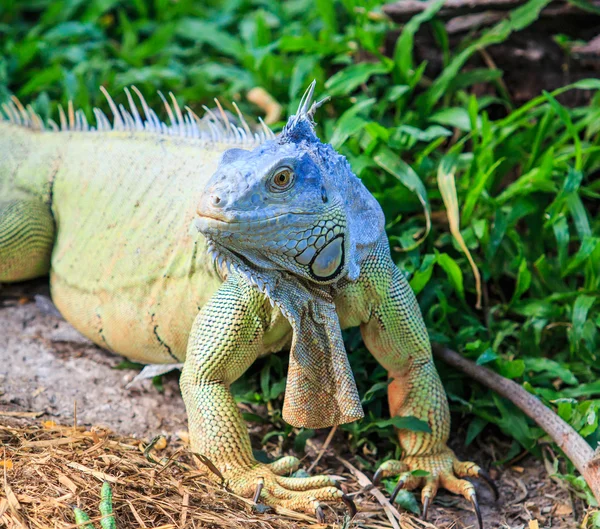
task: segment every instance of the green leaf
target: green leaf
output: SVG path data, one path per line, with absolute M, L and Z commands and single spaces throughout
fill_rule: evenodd
M 411 87 L 407 85 L 396 85 L 391 88 L 387 94 L 387 100 L 391 102 L 395 102 L 402 96 L 410 91 Z
M 365 119 L 358 117 L 358 114 L 362 112 L 368 112 L 371 107 L 375 104 L 376 98 L 370 98 L 354 105 L 342 114 L 337 123 L 330 141 L 331 145 L 338 150 L 349 137 L 357 133 L 370 122 Z
M 499 369 L 500 374 L 505 377 L 511 379 L 519 378 L 524 374 L 525 370 L 525 364 L 523 360 L 506 360 L 498 358 L 497 361 L 497 365 Z
M 312 429 L 303 429 L 295 436 L 294 443 L 294 451 L 301 453 L 305 452 L 306 442 L 315 435 L 315 431 Z
M 444 0 L 435 0 L 426 6 L 426 9 L 417 15 L 412 17 L 404 26 L 402 32 L 395 45 L 394 57 L 395 69 L 398 74 L 400 80 L 408 80 L 412 77 L 413 63 L 413 54 L 414 36 L 422 24 L 432 19 L 439 10 L 444 5 Z
M 463 131 L 471 131 L 471 124 L 469 114 L 467 110 L 461 107 L 449 107 L 434 113 L 428 120 L 444 125 L 456 128 Z
M 512 307 L 512 311 L 523 316 L 530 317 L 544 318 L 551 319 L 560 317 L 561 311 L 556 306 L 546 300 L 530 299 L 522 300 L 515 303 Z
M 135 362 L 125 359 L 122 359 L 118 364 L 113 367 L 112 368 L 112 369 L 119 370 L 123 370 L 132 369 L 140 371 L 144 368 L 144 364 L 139 363 Z
M 479 200 L 483 191 L 484 190 L 489 179 L 504 160 L 504 158 L 500 158 L 484 172 L 480 170 L 476 175 L 474 184 L 471 187 L 467 194 L 462 212 L 462 223 L 467 224 L 470 220 L 475 206 Z
M 44 87 L 62 79 L 64 75 L 63 69 L 59 65 L 54 65 L 39 72 L 23 85 L 19 92 L 20 97 L 26 97 L 38 92 Z
M 496 197 L 497 204 L 501 205 L 507 202 L 517 196 L 540 192 L 551 193 L 556 193 L 557 189 L 556 184 L 550 179 L 552 166 L 547 167 L 543 166 L 533 168 L 533 169 L 508 186 L 501 194 Z M 546 159 L 552 163 L 551 157 Z
M 423 260 L 420 268 L 414 274 L 410 281 L 410 285 L 415 295 L 419 294 L 427 284 L 431 278 L 436 260 L 436 256 L 432 254 L 427 254 Z
M 425 239 L 429 233 L 431 226 L 431 213 L 426 189 L 422 181 L 412 167 L 405 162 L 390 149 L 382 145 L 377 150 L 373 157 L 376 164 L 395 177 L 405 186 L 412 191 L 416 193 L 423 207 L 426 219 L 426 230 L 424 235 L 410 248 L 404 249 L 407 251 L 420 245 Z
M 263 417 L 260 416 L 254 413 L 246 412 L 242 412 L 242 416 L 245 422 L 254 422 L 262 424 L 269 424 L 269 421 Z
M 529 450 L 533 449 L 535 445 L 535 438 L 525 418 L 515 405 L 505 400 L 494 394 L 493 400 L 501 414 L 501 420 L 497 422 L 504 432 L 513 437 L 524 447 Z
M 469 446 L 472 442 L 483 430 L 489 423 L 488 421 L 480 417 L 475 417 L 470 423 L 467 432 L 465 441 L 465 445 Z
M 565 277 L 582 268 L 584 262 L 591 256 L 600 241 L 600 238 L 596 237 L 585 237 L 580 248 L 576 254 L 570 259 L 560 277 Z
M 260 463 L 269 464 L 273 462 L 273 459 L 268 455 L 266 451 L 262 450 L 255 450 L 253 449 L 252 451 L 254 459 Z M 276 433 L 279 434 L 279 432 Z
M 399 429 L 421 432 L 431 433 L 431 429 L 427 422 L 424 421 L 412 416 L 404 417 L 395 416 L 387 420 L 378 421 L 373 425 L 380 429 L 392 426 Z
M 490 239 L 486 253 L 486 260 L 492 261 L 501 242 L 505 235 L 508 224 L 508 220 L 506 214 L 501 209 L 497 209 L 496 212 L 494 224 L 490 235 Z
M 328 31 L 332 34 L 335 34 L 337 31 L 337 22 L 338 18 L 335 9 L 335 3 L 328 0 L 316 0 L 315 5 L 315 12 L 323 22 Z
M 491 362 L 497 359 L 498 357 L 497 353 L 491 348 L 488 348 L 477 358 L 476 363 L 478 365 L 483 365 L 487 363 Z
M 574 342 L 578 343 L 583 338 L 583 328 L 588 316 L 589 311 L 596 301 L 597 297 L 585 295 L 582 294 L 577 297 L 573 306 L 572 317 L 573 328 L 572 331 Z
M 580 384 L 576 387 L 572 388 L 567 388 L 562 392 L 564 396 L 569 397 L 578 398 L 583 397 L 590 398 L 595 395 L 600 397 L 600 380 L 598 381 L 584 384 Z
M 557 243 L 559 263 L 561 271 L 565 269 L 566 262 L 568 255 L 568 247 L 570 239 L 568 224 L 565 217 L 561 216 L 553 225 L 553 230 Z
M 424 130 L 414 127 L 406 125 L 401 125 L 396 129 L 397 133 L 409 136 L 419 141 L 429 142 L 442 137 L 448 137 L 452 136 L 452 132 L 444 127 L 433 125 Z
M 449 92 L 455 92 L 461 89 L 467 88 L 475 84 L 488 83 L 501 79 L 503 75 L 502 70 L 496 69 L 486 69 L 483 68 L 479 69 L 474 69 L 457 74 L 456 76 L 449 85 Z
M 64 40 L 80 37 L 84 37 L 88 40 L 97 39 L 101 38 L 101 33 L 95 24 L 88 23 L 83 23 L 76 21 L 68 21 L 60 24 L 52 28 L 44 35 L 44 39 L 50 43 L 55 45 L 61 41 Z
M 576 82 L 568 86 L 570 87 L 585 90 L 600 90 L 600 79 L 590 78 L 588 79 L 583 79 Z M 557 95 L 554 91 L 552 95 Z
M 464 293 L 463 274 L 461 269 L 454 259 L 452 259 L 447 253 L 437 254 L 436 261 L 444 270 L 454 289 L 462 300 L 465 301 Z
M 532 275 L 528 268 L 528 264 L 526 259 L 522 257 L 519 267 L 518 272 L 517 279 L 514 292 L 510 302 L 512 304 L 519 299 L 529 288 L 531 284 Z
M 419 105 L 423 114 L 427 115 L 439 100 L 446 92 L 450 83 L 456 76 L 468 59 L 476 52 L 492 44 L 498 44 L 507 39 L 512 32 L 525 28 L 537 19 L 541 11 L 551 0 L 530 0 L 529 2 L 510 12 L 509 18 L 501 21 L 464 49 L 461 53 L 457 54 L 425 93 L 419 97 Z
M 390 381 L 380 382 L 375 384 L 366 392 L 361 400 L 361 404 L 365 405 L 372 401 L 378 393 L 385 394 L 391 380 Z
M 395 503 L 399 505 L 404 509 L 418 516 L 421 514 L 419 504 L 414 495 L 410 492 L 405 489 L 400 490 L 395 499 Z M 389 487 L 386 486 L 387 492 L 391 495 L 396 485 L 392 485 Z
M 183 18 L 178 23 L 176 29 L 176 33 L 179 37 L 191 40 L 198 44 L 208 44 L 223 53 L 242 61 L 246 51 L 240 40 L 234 37 L 230 34 L 217 28 L 216 25 L 199 19 L 191 18 Z
M 552 377 L 558 377 L 566 383 L 572 385 L 576 385 L 580 383 L 571 371 L 554 360 L 547 358 L 536 358 L 530 357 L 524 359 L 526 371 L 533 371 L 538 373 L 545 372 L 549 373 Z
M 315 67 L 318 63 L 319 59 L 319 55 L 308 55 L 299 57 L 294 66 L 292 73 L 288 92 L 289 98 L 293 100 L 307 84 L 307 79 L 309 74 Z
M 573 140 L 575 148 L 575 155 L 576 159 L 575 170 L 579 172 L 582 168 L 582 152 L 581 141 L 577 132 L 573 124 L 569 113 L 566 108 L 559 104 L 553 95 L 543 90 L 544 95 L 549 102 L 551 106 L 564 124 Z
M 371 76 L 379 74 L 384 74 L 389 72 L 391 68 L 391 63 L 376 62 L 376 63 L 363 62 L 349 66 L 338 72 L 328 79 L 325 86 L 330 96 L 347 95 L 354 91 L 357 87 L 366 82 Z
M 567 199 L 567 205 L 574 222 L 578 234 L 581 239 L 592 235 L 590 224 L 586 210 L 578 194 L 573 191 Z

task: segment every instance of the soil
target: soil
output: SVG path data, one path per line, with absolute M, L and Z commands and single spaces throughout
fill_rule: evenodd
M 464 73 L 480 68 L 498 69 L 503 73 L 500 81 L 475 84 L 470 91 L 479 98 L 485 95 L 497 96 L 500 88 L 514 109 L 547 91 L 551 91 L 586 78 L 597 79 L 600 75 L 600 54 L 597 50 L 597 37 L 600 24 L 600 17 L 580 10 L 566 15 L 554 15 L 541 18 L 525 29 L 513 33 L 501 44 L 493 45 L 477 52 L 469 59 L 463 69 Z M 430 25 L 424 24 L 416 34 L 414 43 L 415 65 L 426 61 L 425 77 L 435 79 L 444 68 L 443 58 L 437 38 Z M 477 29 L 483 31 L 507 16 L 505 12 L 499 14 L 499 18 L 482 24 L 468 25 L 461 30 L 452 30 L 453 22 L 470 19 L 470 15 L 456 17 L 446 23 L 450 50 L 460 49 L 473 39 Z M 570 90 L 557 97 L 561 104 L 571 107 L 588 104 L 595 94 L 595 90 Z M 497 101 L 485 108 L 493 120 L 507 116 L 508 108 Z M 386 40 L 386 54 L 392 57 L 400 30 L 388 32 Z M 467 0 L 463 3 L 469 11 L 478 4 Z M 479 22 L 486 12 L 475 16 Z
M 114 369 L 123 359 L 97 347 L 82 336 L 43 303 L 33 301 L 35 295 L 47 296 L 47 288 L 44 282 L 26 283 L 0 289 L 0 429 L 39 427 L 43 420 L 60 424 L 109 429 L 118 435 L 148 440 L 161 433 L 173 444 L 185 444 L 187 424 L 185 410 L 180 394 L 176 374 L 165 376 L 162 393 L 147 379 L 128 386 L 139 370 L 133 369 Z M 527 455 L 510 465 L 494 466 L 495 454 L 506 452 L 509 441 L 495 436 L 482 440 L 477 449 L 465 450 L 459 427 L 459 434 L 453 438 L 452 446 L 462 458 L 468 458 L 489 469 L 500 490 L 500 499 L 496 502 L 488 489 L 480 483 L 476 484 L 486 528 L 508 528 L 537 527 L 529 522 L 536 519 L 540 527 L 576 528 L 584 513 L 581 502 L 572 498 L 564 485 L 551 479 L 543 463 Z M 357 519 L 368 523 L 366 512 L 380 507 L 340 462 L 339 456 L 345 458 L 360 469 L 361 461 L 344 451 L 344 436 L 338 432 L 314 472 L 330 470 L 347 478 L 344 486 L 348 492 L 357 492 L 355 499 L 363 518 Z M 430 509 L 429 522 L 443 529 L 478 527 L 472 508 L 465 500 L 441 491 Z M 314 461 L 327 435 L 326 431 L 309 442 L 304 462 L 307 467 Z M 258 448 L 264 431 L 252 432 L 254 445 Z M 412 523 L 400 523 L 400 527 L 426 527 L 411 517 Z

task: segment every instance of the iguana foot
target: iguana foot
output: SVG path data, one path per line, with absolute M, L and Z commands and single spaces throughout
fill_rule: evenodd
M 422 519 L 426 519 L 429 506 L 436 495 L 439 488 L 442 487 L 453 493 L 462 495 L 472 504 L 478 519 L 479 527 L 483 528 L 481 514 L 474 485 L 463 478 L 468 477 L 479 477 L 485 480 L 492 489 L 497 499 L 498 493 L 496 486 L 484 470 L 474 463 L 459 461 L 451 450 L 447 448 L 441 452 L 429 455 L 408 456 L 401 461 L 395 460 L 388 460 L 379 467 L 373 479 L 373 483 L 377 485 L 382 479 L 398 475 L 398 482 L 390 498 L 393 503 L 400 490 L 413 490 L 422 486 L 421 498 L 423 507 Z M 421 476 L 412 474 L 417 470 L 427 471 L 429 475 Z
M 308 477 L 287 477 L 283 475 L 298 469 L 299 461 L 293 457 L 287 457 L 270 464 L 256 463 L 252 465 L 230 468 L 221 472 L 226 487 L 235 493 L 248 498 L 252 498 L 256 504 L 272 507 L 280 506 L 292 510 L 315 514 L 319 522 L 324 522 L 324 515 L 321 502 L 330 501 L 337 502 L 341 501 L 345 503 L 349 511 L 350 517 L 354 516 L 356 509 L 352 500 L 339 489 L 335 480 L 329 476 L 323 475 Z

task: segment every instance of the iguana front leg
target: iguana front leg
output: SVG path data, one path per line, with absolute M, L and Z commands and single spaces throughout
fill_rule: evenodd
M 223 477 L 227 488 L 240 495 L 254 498 L 270 506 L 282 506 L 290 509 L 316 513 L 319 518 L 323 517 L 320 501 L 347 500 L 332 478 L 325 475 L 306 478 L 293 478 L 283 476 L 298 468 L 298 460 L 289 456 L 269 465 L 256 462 L 253 456 L 249 434 L 229 388 L 230 384 L 240 377 L 264 350 L 263 337 L 270 321 L 270 305 L 264 296 L 247 284 L 233 273 L 209 302 L 204 306 L 194 322 L 188 345 L 187 355 L 181 378 L 181 388 L 187 410 L 192 451 L 206 457 Z
M 387 391 L 391 416 L 413 416 L 428 423 L 431 433 L 398 430 L 398 436 L 403 452 L 403 459 L 399 461 L 386 461 L 378 471 L 375 480 L 399 474 L 399 480 L 393 498 L 401 488 L 409 490 L 422 487 L 423 516 L 426 517 L 428 506 L 440 487 L 462 495 L 472 503 L 480 519 L 475 490 L 470 482 L 461 478 L 482 475 L 482 470 L 474 463 L 460 462 L 447 446 L 450 426 L 448 403 L 440 380 L 433 363 L 428 335 L 415 297 L 406 280 L 387 255 L 387 250 L 383 258 L 369 261 L 364 268 L 366 279 L 362 280 L 366 294 L 375 298 L 371 305 L 368 321 L 360 327 L 366 346 L 388 372 L 392 380 Z M 417 469 L 427 471 L 428 475 L 424 477 L 417 477 L 410 473 Z

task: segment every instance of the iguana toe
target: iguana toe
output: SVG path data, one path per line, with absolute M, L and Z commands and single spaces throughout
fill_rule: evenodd
M 223 473 L 227 487 L 234 492 L 245 497 L 252 497 L 254 502 L 258 506 L 280 507 L 308 513 L 314 513 L 319 521 L 325 520 L 321 502 L 337 502 L 341 501 L 345 503 L 351 516 L 355 515 L 356 509 L 353 502 L 337 487 L 334 479 L 328 476 L 323 475 L 308 477 L 287 477 L 279 475 L 274 471 L 273 465 L 278 472 L 282 469 L 276 465 L 258 463 L 249 467 L 229 469 Z
M 453 466 L 455 475 L 459 477 L 478 477 L 485 481 L 494 495 L 495 500 L 498 500 L 499 496 L 499 491 L 495 483 L 486 471 L 473 462 L 463 462 L 455 459 Z
M 285 456 L 268 465 L 271 470 L 276 474 L 282 476 L 288 475 L 298 469 L 300 465 L 300 461 L 297 457 L 291 456 Z
M 291 477 L 279 477 L 277 480 L 281 485 L 290 490 L 295 491 L 307 491 L 315 488 L 328 487 L 336 487 L 337 484 L 335 480 L 329 476 L 323 475 L 303 478 Z
M 475 489 L 472 483 L 462 478 L 469 477 L 480 477 L 486 481 L 497 495 L 497 489 L 487 474 L 476 463 L 459 461 L 449 448 L 441 452 L 429 455 L 409 456 L 401 461 L 393 460 L 387 461 L 380 466 L 374 477 L 373 481 L 376 486 L 381 480 L 395 475 L 399 475 L 398 481 L 389 500 L 394 501 L 400 490 L 411 490 L 421 487 L 422 517 L 425 521 L 429 507 L 440 487 L 453 493 L 461 495 L 472 504 L 478 520 L 479 528 L 483 528 L 482 518 Z M 426 471 L 428 475 L 418 476 L 412 473 L 417 470 Z

